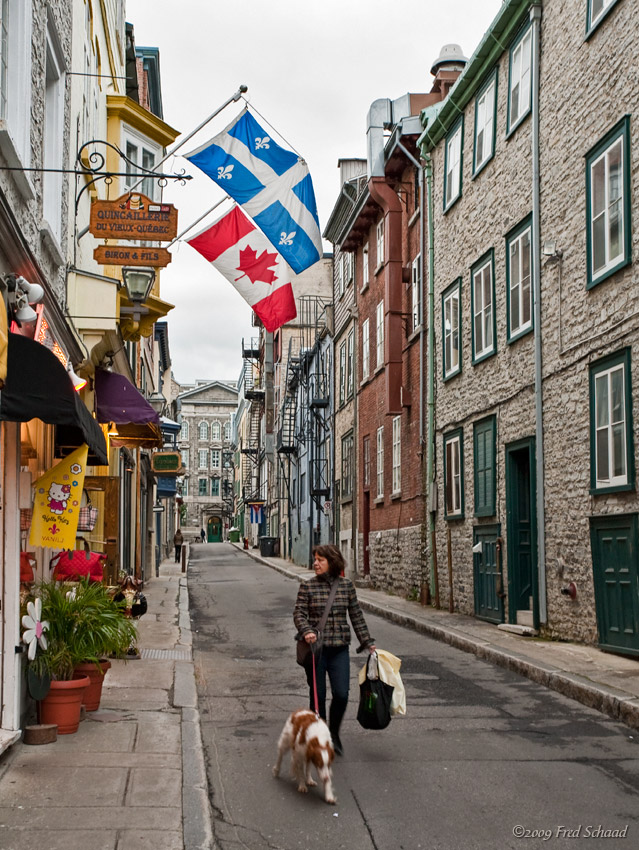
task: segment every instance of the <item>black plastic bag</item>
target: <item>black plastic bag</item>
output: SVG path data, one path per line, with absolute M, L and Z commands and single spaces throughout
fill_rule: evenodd
M 367 663 L 367 676 L 365 680 L 360 686 L 360 698 L 357 715 L 357 720 L 364 729 L 380 730 L 385 728 L 389 725 L 391 718 L 391 701 L 394 688 L 378 678 L 368 679 L 368 666 L 371 662 L 373 656 L 370 656 Z

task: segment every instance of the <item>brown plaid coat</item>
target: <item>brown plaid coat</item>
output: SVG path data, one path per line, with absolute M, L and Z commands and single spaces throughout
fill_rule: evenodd
M 356 652 L 360 652 L 370 645 L 375 645 L 370 635 L 358 601 L 355 588 L 351 580 L 340 576 L 336 580 L 340 582 L 326 623 L 323 638 L 323 644 L 331 648 L 350 644 L 351 634 L 347 619 L 347 611 L 360 644 Z M 304 635 L 313 629 L 320 621 L 330 592 L 331 583 L 334 579 L 322 575 L 314 577 L 301 583 L 294 610 L 294 622 L 300 636 Z

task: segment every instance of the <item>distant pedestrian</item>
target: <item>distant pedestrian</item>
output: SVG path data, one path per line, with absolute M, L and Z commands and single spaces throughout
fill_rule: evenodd
M 181 552 L 183 541 L 183 536 L 179 527 L 174 536 L 173 540 L 175 548 L 175 562 L 178 563 L 180 562 Z
M 202 527 L 201 531 L 200 536 L 201 534 L 201 539 L 202 543 L 205 542 L 206 536 L 205 530 Z

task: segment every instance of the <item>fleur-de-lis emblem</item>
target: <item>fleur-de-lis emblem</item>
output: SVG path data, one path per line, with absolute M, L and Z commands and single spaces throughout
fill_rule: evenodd
M 232 176 L 232 172 L 234 168 L 234 165 L 229 165 L 225 167 L 222 166 L 218 167 L 217 174 L 217 180 L 227 179 L 231 180 Z
M 265 136 L 262 138 L 256 136 L 255 141 L 256 150 L 263 149 L 270 149 L 270 137 Z
M 54 523 L 49 529 L 48 529 L 50 533 L 55 535 L 55 534 L 59 533 L 60 529 L 57 526 L 55 522 Z
M 279 243 L 281 245 L 285 245 L 289 246 L 293 244 L 293 240 L 296 234 L 296 230 L 288 234 L 284 231 L 282 231 Z

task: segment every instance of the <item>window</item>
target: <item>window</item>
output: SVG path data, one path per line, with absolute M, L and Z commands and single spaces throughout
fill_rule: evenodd
M 531 224 L 530 217 L 507 236 L 507 291 L 508 339 L 510 343 L 532 329 L 532 298 L 531 275 Z
M 496 113 L 497 71 L 495 70 L 488 81 L 478 95 L 475 101 L 475 117 L 473 163 L 473 175 L 478 174 L 481 170 L 494 155 L 495 147 Z
M 188 448 L 186 449 L 182 449 L 181 452 L 182 465 L 186 468 L 188 469 L 189 465 L 189 450 Z
M 204 478 L 198 478 L 198 496 L 208 496 L 208 479 Z
M 339 401 L 340 405 L 344 404 L 346 391 L 346 341 L 343 341 L 340 346 L 339 355 L 340 368 L 339 383 Z
M 595 29 L 618 0 L 588 0 L 587 9 L 587 25 L 586 30 L 588 36 Z
M 382 266 L 384 262 L 384 220 L 383 218 L 376 224 L 376 248 L 377 254 L 376 259 L 378 268 Z
M 462 440 L 462 430 L 459 429 L 444 436 L 444 472 L 445 494 L 445 518 L 463 518 L 463 463 Z
M 228 422 L 225 422 L 223 427 L 224 441 L 226 442 L 230 441 L 231 435 L 231 423 L 227 421 Z
M 30 136 L 31 126 L 31 56 L 32 4 L 19 0 L 0 0 L 0 147 L 11 167 L 26 168 L 31 164 Z
M 362 379 L 368 378 L 370 370 L 370 326 L 369 319 L 366 319 L 362 325 Z
M 221 454 L 220 449 L 211 449 L 210 452 L 210 464 L 211 468 L 215 469 L 216 468 L 220 468 Z
M 126 189 L 131 189 L 138 184 L 141 178 L 134 176 L 142 170 L 152 170 L 155 165 L 157 153 L 159 159 L 160 150 L 130 128 L 126 127 L 124 131 L 125 139 L 125 151 L 127 159 L 126 168 L 126 175 L 124 182 Z M 136 189 L 152 200 L 158 200 L 155 196 L 157 180 L 150 178 L 144 178 Z
M 384 428 L 382 427 L 378 428 L 376 436 L 377 459 L 377 498 L 383 498 L 384 494 L 384 447 L 383 436 Z
M 354 329 L 351 329 L 348 335 L 347 350 L 347 373 L 346 396 L 349 400 L 353 395 L 354 350 Z
M 344 293 L 345 288 L 344 277 L 344 268 L 341 255 L 338 261 L 337 260 L 336 269 L 337 289 L 338 297 L 342 297 Z
M 198 469 L 208 469 L 208 449 L 199 449 L 198 452 Z
M 189 424 L 187 420 L 183 420 L 181 424 L 180 439 L 182 441 L 187 441 L 189 438 Z
M 209 431 L 207 422 L 203 421 L 199 423 L 198 430 L 198 437 L 199 441 L 208 441 Z
M 304 504 L 306 500 L 306 472 L 300 474 L 300 504 Z
M 368 436 L 363 439 L 363 487 L 367 490 L 370 486 L 371 461 L 370 450 L 370 439 Z
M 220 422 L 216 421 L 211 424 L 211 441 L 220 441 L 221 437 L 221 427 Z
M 376 368 L 378 368 L 384 364 L 384 303 L 382 299 L 377 305 L 376 312 Z
M 401 416 L 398 415 L 393 418 L 392 429 L 392 493 L 397 495 L 401 490 Z
M 210 495 L 213 497 L 219 497 L 220 491 L 220 479 L 215 477 L 211 479 L 211 491 Z
M 496 511 L 496 417 L 492 416 L 474 425 L 473 440 L 474 469 L 474 508 L 475 516 L 494 516 Z
M 421 253 L 413 260 L 411 268 L 411 281 L 412 279 L 411 289 L 412 327 L 411 328 L 413 332 L 418 329 L 420 325 L 421 309 Z
M 189 495 L 188 488 L 188 478 L 184 478 L 182 481 L 181 488 L 181 494 L 184 498 L 185 497 Z
M 511 133 L 529 112 L 531 107 L 531 75 L 532 53 L 532 27 L 528 26 L 526 30 L 521 34 L 511 49 L 510 54 L 508 113 L 507 132 Z
M 634 457 L 630 376 L 630 348 L 619 353 L 602 359 L 591 366 L 590 373 L 591 486 L 591 492 L 605 492 L 613 490 L 628 490 L 634 488 Z
M 43 143 L 43 167 L 53 171 L 44 171 L 42 179 L 42 194 L 43 216 L 57 242 L 61 243 L 62 227 L 61 206 L 60 201 L 63 191 L 62 174 L 52 170 L 63 168 L 64 115 L 64 99 L 65 83 L 64 60 L 60 51 L 58 38 L 49 25 L 47 35 L 45 85 L 45 130 L 42 135 Z
M 463 131 L 463 122 L 460 118 L 460 120 L 448 135 L 445 148 L 445 164 L 444 169 L 445 173 L 444 194 L 444 210 L 449 209 L 456 200 L 460 197 L 461 193 L 462 155 Z
M 471 299 L 473 363 L 477 363 L 496 352 L 496 324 L 494 306 L 494 253 L 492 249 L 471 267 Z
M 362 254 L 362 289 L 364 289 L 368 286 L 369 278 L 369 246 L 368 242 L 364 244 Z
M 353 490 L 353 433 L 351 432 L 342 438 L 341 447 L 341 464 L 342 468 L 341 473 L 341 495 L 342 499 L 352 498 Z
M 445 380 L 461 372 L 460 343 L 461 324 L 460 311 L 461 289 L 461 279 L 457 279 L 444 293 L 442 297 L 442 318 L 443 326 L 442 330 L 443 344 L 443 376 Z
M 342 285 L 343 283 L 342 291 L 351 284 L 353 283 L 353 254 L 349 252 L 345 252 L 341 254 L 342 276 Z
M 631 262 L 630 189 L 630 134 L 629 117 L 622 119 L 587 156 L 586 179 L 587 214 L 588 218 L 587 241 L 587 260 L 588 264 L 587 287 L 591 288 Z

